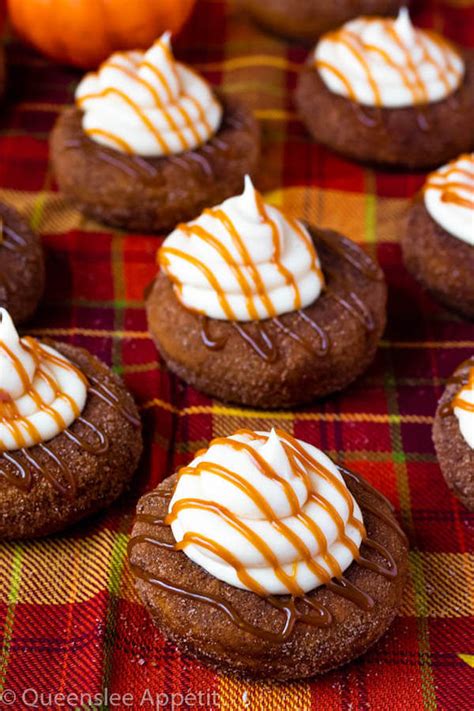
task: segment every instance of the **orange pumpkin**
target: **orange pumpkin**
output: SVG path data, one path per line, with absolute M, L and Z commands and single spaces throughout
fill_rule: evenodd
M 96 67 L 115 50 L 146 48 L 166 30 L 179 31 L 193 8 L 195 0 L 7 0 L 12 24 L 21 36 L 46 55 L 60 62 L 86 68 Z

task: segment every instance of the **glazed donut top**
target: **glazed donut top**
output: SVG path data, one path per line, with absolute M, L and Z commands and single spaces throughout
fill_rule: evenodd
M 247 176 L 243 194 L 229 199 L 217 207 L 204 210 L 200 217 L 190 223 L 180 225 L 167 238 L 159 251 L 158 260 L 163 271 L 174 284 L 176 296 L 186 308 L 212 318 L 234 321 L 247 321 L 265 319 L 303 308 L 314 302 L 321 292 L 324 282 L 318 257 L 310 235 L 304 226 L 274 207 L 266 205 Z
M 359 555 L 359 549 L 365 533 L 361 511 L 334 463 L 321 451 L 283 431 L 259 432 L 242 430 L 231 436 L 213 440 L 207 449 L 199 452 L 190 465 L 181 469 L 165 522 L 170 524 L 178 548 L 213 576 L 239 588 L 249 590 L 263 596 L 274 594 L 301 595 L 341 575 Z
M 0 312 L 0 451 L 11 451 L 46 442 L 67 428 L 79 416 L 85 406 L 87 395 L 87 380 L 79 370 L 55 350 L 29 337 L 20 339 L 10 316 L 5 309 L 1 307 Z
M 329 90 L 363 105 L 392 108 L 418 105 L 442 100 L 455 91 L 461 83 L 465 70 L 462 58 L 447 40 L 433 32 L 415 28 L 411 23 L 407 8 L 400 9 L 399 18 L 360 17 L 347 23 L 337 30 L 323 35 L 314 51 L 314 61 L 323 81 Z
M 429 175 L 423 190 L 425 206 L 432 219 L 453 236 L 474 247 L 474 153 L 462 155 Z
M 84 132 L 94 140 L 119 151 L 153 157 L 175 154 L 194 149 L 206 143 L 218 129 L 222 118 L 222 110 L 207 82 L 190 68 L 176 61 L 171 50 L 169 33 L 165 33 L 147 52 L 133 51 L 115 53 L 95 72 L 88 73 L 79 84 L 76 91 L 76 103 L 84 111 L 83 122 Z

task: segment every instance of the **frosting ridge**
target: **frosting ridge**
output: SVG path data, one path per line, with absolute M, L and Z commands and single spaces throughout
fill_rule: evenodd
M 219 206 L 205 210 L 195 221 L 180 225 L 171 233 L 160 248 L 158 257 L 161 268 L 173 283 L 177 297 L 185 307 L 212 318 L 235 321 L 249 321 L 269 318 L 306 307 L 317 299 L 324 285 L 324 281 L 318 257 L 310 235 L 301 222 L 285 215 L 275 207 L 265 204 L 247 175 L 243 194 L 228 199 Z
M 84 375 L 71 363 L 54 349 L 29 337 L 20 339 L 11 318 L 5 308 L 0 308 L 0 451 L 12 451 L 46 442 L 68 427 L 81 413 L 85 405 L 87 397 L 87 381 Z
M 363 105 L 393 108 L 423 104 L 442 100 L 457 89 L 464 75 L 464 62 L 452 45 L 444 38 L 433 32 L 416 28 L 412 25 L 407 8 L 402 7 L 397 19 L 374 17 L 359 17 L 345 24 L 337 30 L 323 35 L 314 51 L 314 61 L 323 81 L 329 90 Z
M 430 215 L 441 227 L 454 236 L 474 247 L 474 153 L 462 155 L 429 175 L 423 190 L 425 207 Z
M 123 152 L 153 157 L 179 153 L 197 148 L 207 142 L 218 129 L 222 118 L 222 109 L 207 82 L 189 67 L 175 60 L 171 50 L 170 33 L 165 33 L 148 51 L 115 52 L 97 71 L 86 74 L 78 86 L 76 92 L 76 103 L 84 111 L 83 122 L 84 132 L 97 142 Z
M 213 440 L 208 449 L 198 454 L 191 464 L 180 471 L 166 521 L 170 525 L 179 549 L 215 577 L 239 588 L 250 590 L 260 595 L 283 594 L 301 595 L 341 575 L 359 555 L 359 548 L 365 533 L 361 512 L 337 468 L 327 456 L 311 445 L 296 439 L 283 431 L 259 432 L 242 430 L 231 436 Z

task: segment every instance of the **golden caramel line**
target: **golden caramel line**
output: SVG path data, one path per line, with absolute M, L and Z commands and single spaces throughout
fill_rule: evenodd
M 149 82 L 138 75 L 136 71 L 131 70 L 124 66 L 110 61 L 107 61 L 104 66 L 113 68 L 124 73 L 129 78 L 144 87 L 151 95 L 156 107 L 162 111 L 169 126 L 176 134 L 183 150 L 189 150 L 190 144 L 172 116 L 171 111 L 167 109 L 153 85 Z M 178 104 L 173 102 L 173 95 L 164 75 L 160 70 L 146 61 L 141 65 L 152 71 L 155 76 L 166 91 L 169 100 L 180 113 L 186 126 L 192 133 L 196 142 L 200 143 L 200 137 L 191 118 L 185 109 Z M 123 52 L 122 56 L 126 59 L 126 55 Z
M 163 73 L 149 62 L 143 59 L 139 66 L 145 67 L 153 73 L 163 87 L 168 96 L 169 102 L 173 104 L 173 97 L 171 89 Z M 174 74 L 177 85 L 181 85 L 174 58 L 168 46 L 162 40 L 158 40 L 157 44 L 159 45 L 165 54 L 167 59 Z M 194 97 L 187 95 L 187 97 L 196 108 L 201 121 L 209 133 L 211 133 L 211 127 L 206 117 L 204 109 L 198 100 Z M 201 140 L 192 120 L 184 107 L 177 105 L 176 107 L 180 112 L 187 126 L 192 132 L 197 143 Z M 202 81 L 200 77 L 187 66 L 187 70 L 193 73 L 199 81 Z
M 269 318 L 276 317 L 276 310 L 266 289 L 260 274 L 234 224 L 221 208 L 204 209 L 204 213 L 218 220 L 223 224 L 242 259 L 242 267 L 235 262 L 231 254 L 219 240 L 201 226 L 181 224 L 177 229 L 182 231 L 188 236 L 194 236 L 202 240 L 214 248 L 233 272 L 240 286 L 245 298 L 248 312 L 252 320 L 258 320 L 258 314 L 254 301 L 255 296 L 260 297 Z M 217 294 L 222 308 L 229 320 L 237 320 L 216 277 L 206 265 L 195 257 L 186 254 L 179 250 L 164 246 L 159 253 L 159 261 L 166 269 L 170 262 L 162 257 L 167 253 L 172 253 L 188 261 L 198 268 L 205 276 Z M 291 285 L 295 294 L 294 307 L 297 311 L 301 306 L 301 297 L 294 277 L 280 261 L 280 240 L 277 226 L 269 217 L 261 196 L 257 193 L 257 205 L 261 218 L 272 229 L 272 239 L 274 247 L 274 263 L 287 284 Z M 316 253 L 305 234 L 294 219 L 287 219 L 305 244 L 311 256 L 312 266 L 324 284 L 324 280 L 321 269 L 316 265 Z M 256 290 L 256 294 L 252 293 L 242 268 L 248 268 Z M 173 280 L 180 293 L 183 286 L 175 276 Z
M 276 556 L 268 544 L 245 523 L 225 507 L 213 502 L 197 499 L 188 498 L 175 503 L 171 514 L 165 519 L 165 523 L 172 523 L 182 510 L 195 509 L 207 511 L 219 516 L 246 539 L 262 556 L 273 569 L 277 577 L 288 589 L 292 594 L 301 595 L 303 591 L 292 576 L 288 575 L 280 565 Z M 275 526 L 295 548 L 311 570 L 325 582 L 329 581 L 331 577 L 327 571 L 312 560 L 311 552 L 301 538 L 295 534 L 283 522 L 275 521 Z M 240 580 L 258 594 L 262 594 L 262 588 L 249 574 L 244 566 L 225 546 L 207 538 L 211 550 L 235 569 Z M 181 542 L 175 546 L 179 550 L 191 544 L 199 545 L 201 535 L 194 532 L 186 532 Z
M 246 299 L 247 309 L 251 318 L 256 320 L 258 316 L 253 300 L 252 291 L 248 284 L 245 276 L 242 270 L 237 263 L 233 260 L 232 256 L 223 243 L 209 232 L 197 224 L 193 225 L 182 224 L 176 229 L 180 230 L 189 237 L 195 236 L 214 248 L 224 261 L 230 268 L 234 274 Z
M 450 93 L 450 85 L 444 70 L 445 68 L 437 62 L 435 58 L 431 55 L 428 49 L 425 38 L 420 32 L 417 36 L 417 44 L 422 50 L 424 59 L 435 68 L 439 79 L 444 86 L 446 92 Z M 454 71 L 454 67 L 449 63 L 449 54 L 447 51 L 445 54 L 446 65 L 447 63 L 446 71 L 449 73 Z
M 294 292 L 294 310 L 299 310 L 301 307 L 301 297 L 299 289 L 294 276 L 281 262 L 280 237 L 278 228 L 275 222 L 269 215 L 262 197 L 257 191 L 255 196 L 257 207 L 263 222 L 269 226 L 272 232 L 272 236 L 274 251 L 273 260 L 278 270 L 285 280 L 287 284 L 291 286 Z
M 470 403 L 461 398 L 461 394 L 462 390 L 466 388 L 474 390 L 474 366 L 472 366 L 469 371 L 467 384 L 462 388 L 452 401 L 451 406 L 453 408 L 458 408 L 464 410 L 468 412 L 474 413 L 474 403 Z
M 122 99 L 135 113 L 143 124 L 154 137 L 165 155 L 169 155 L 170 150 L 166 142 L 150 120 L 137 104 L 122 91 L 113 87 L 108 87 L 97 93 L 83 95 L 77 99 L 80 106 L 86 101 L 92 99 L 102 98 L 108 95 L 115 95 Z M 89 135 L 98 133 L 98 129 L 87 129 L 85 132 Z M 119 144 L 122 139 L 111 133 L 107 132 Z
M 243 266 L 248 268 L 250 272 L 256 288 L 257 294 L 260 297 L 269 317 L 276 317 L 276 311 L 257 268 L 250 255 L 234 224 L 221 208 L 207 209 L 203 212 L 210 215 L 222 223 L 230 236 L 242 259 Z M 251 308 L 248 308 L 249 314 L 254 321 L 258 318 L 257 312 L 252 299 L 251 304 Z
M 463 154 L 459 158 L 452 161 L 448 164 L 448 169 L 443 172 L 435 171 L 429 175 L 423 189 L 423 193 L 430 189 L 441 191 L 441 201 L 452 204 L 469 209 L 474 209 L 474 199 L 466 197 L 466 193 L 474 196 L 474 174 L 468 170 L 457 166 L 462 161 L 473 163 L 470 154 Z M 462 177 L 466 178 L 467 182 L 462 181 Z M 451 179 L 453 176 L 459 176 L 458 180 L 457 178 Z
M 233 311 L 219 282 L 212 271 L 203 262 L 181 250 L 171 247 L 162 246 L 159 252 L 159 261 L 165 272 L 168 273 L 169 261 L 165 255 L 170 254 L 187 261 L 201 271 L 208 281 L 216 293 L 220 304 L 228 320 L 237 320 Z M 181 290 L 183 286 L 176 277 L 173 277 L 173 281 Z
M 205 471 L 209 471 L 231 482 L 246 494 L 296 550 L 299 556 L 291 575 L 285 572 L 267 544 L 233 513 L 219 504 L 198 499 L 187 498 L 177 501 L 164 522 L 171 525 L 182 510 L 191 508 L 209 511 L 221 517 L 247 540 L 273 568 L 275 574 L 293 595 L 301 595 L 301 590 L 296 581 L 297 563 L 303 561 L 318 578 L 327 583 L 335 576 L 339 576 L 342 572 L 338 563 L 328 551 L 326 538 L 318 526 L 301 509 L 291 486 L 249 444 L 229 438 L 217 438 L 210 443 L 230 446 L 238 451 L 246 451 L 263 475 L 281 484 L 293 513 L 312 534 L 319 547 L 320 553 L 329 568 L 329 572 L 315 561 L 305 542 L 282 521 L 275 517 L 274 513 L 265 500 L 253 486 L 232 470 L 203 461 L 195 467 L 185 467 L 179 472 L 179 477 L 188 475 L 195 476 Z M 354 507 L 352 498 L 342 482 L 306 452 L 293 437 L 282 431 L 278 432 L 294 474 L 299 476 L 304 482 L 308 498 L 323 506 L 336 525 L 341 543 L 346 545 L 355 559 L 360 557 L 359 549 L 345 533 L 344 523 L 335 508 L 323 497 L 313 492 L 309 476 L 298 460 L 310 465 L 315 472 L 334 484 L 347 503 L 350 523 L 365 537 L 365 527 L 354 518 Z M 240 581 L 257 594 L 262 594 L 261 587 L 247 572 L 244 565 L 223 545 L 194 532 L 187 532 L 176 548 L 182 549 L 191 544 L 202 546 L 224 560 L 234 568 Z M 240 430 L 238 434 L 246 435 L 253 440 L 265 441 L 268 437 L 249 430 Z
M 293 534 L 284 523 L 280 521 L 263 495 L 249 482 L 237 473 L 222 466 L 207 461 L 203 461 L 194 467 L 189 466 L 181 469 L 178 475 L 178 479 L 184 476 L 199 476 L 205 471 L 216 475 L 231 483 L 249 498 L 283 535 Z M 297 516 L 303 524 L 312 534 L 319 546 L 321 555 L 332 572 L 332 577 L 339 575 L 341 571 L 338 562 L 328 551 L 326 538 L 315 522 L 304 512 L 300 511 Z M 320 504 L 331 514 L 339 515 L 330 504 L 316 495 L 310 495 L 311 499 Z M 206 450 L 196 453 L 196 457 L 202 456 Z M 172 516 L 174 521 L 175 514 L 173 509 Z M 170 523 L 167 518 L 166 523 Z
M 150 94 L 154 102 L 156 107 L 162 111 L 169 126 L 176 134 L 183 150 L 189 150 L 189 145 L 180 129 L 173 118 L 170 112 L 165 107 L 154 87 L 146 80 L 139 76 L 133 71 L 121 65 L 108 61 L 105 66 L 112 68 L 123 73 L 130 79 L 145 88 Z M 186 123 L 192 130 L 198 141 L 199 139 L 194 128 L 190 122 L 189 117 L 182 109 L 181 113 Z
M 405 64 L 409 71 L 407 72 L 404 66 L 394 61 L 386 51 L 372 44 L 363 42 L 357 35 L 350 30 L 344 28 L 327 34 L 325 39 L 344 45 L 351 52 L 361 65 L 374 95 L 374 102 L 377 107 L 383 106 L 379 88 L 364 54 L 366 52 L 376 53 L 383 58 L 387 65 L 398 73 L 403 83 L 412 95 L 414 103 L 425 103 L 428 99 L 426 87 L 418 70 L 412 60 L 409 52 L 393 26 L 393 21 L 389 20 L 382 21 L 377 18 L 365 18 L 370 22 L 381 22 L 390 36 L 400 49 L 405 57 Z M 450 86 L 443 66 L 429 53 L 423 34 L 417 35 L 417 43 L 423 53 L 423 58 L 434 67 L 446 90 L 450 91 Z M 337 67 L 323 60 L 316 60 L 315 64 L 318 68 L 327 70 L 334 74 L 344 85 L 351 100 L 357 101 L 357 96 L 353 87 L 350 82 Z M 450 44 L 435 36 L 429 35 L 431 40 L 435 42 L 443 55 L 448 73 L 455 73 L 458 78 L 460 73 L 451 63 L 449 57 Z
M 55 379 L 42 369 L 40 363 L 46 361 L 75 373 L 87 386 L 87 378 L 72 364 L 42 348 L 40 344 L 30 337 L 26 337 L 22 340 L 24 346 L 34 358 L 37 370 L 37 375 L 45 381 L 54 394 L 54 399 L 61 398 L 68 401 L 76 418 L 80 413 L 77 405 L 69 395 L 61 392 Z M 26 433 L 35 444 L 41 443 L 41 435 L 27 417 L 20 415 L 14 402 L 0 403 L 0 422 L 7 427 L 19 448 L 23 447 L 27 444 Z M 32 399 L 38 410 L 43 412 L 53 419 L 60 430 L 64 430 L 66 426 L 64 419 L 52 406 L 46 404 L 29 380 L 28 376 L 21 362 L 8 348 L 5 344 L 0 343 L 0 347 L 10 359 L 22 382 L 25 391 L 24 396 Z M 6 450 L 5 443 L 0 439 L 0 450 Z
M 362 66 L 374 96 L 375 105 L 379 107 L 382 103 L 381 95 L 378 87 L 375 81 L 367 61 L 365 58 L 363 53 L 366 48 L 362 42 L 356 35 L 349 31 L 344 30 L 340 30 L 328 38 L 342 44 L 352 53 Z M 359 45 L 361 50 L 358 49 L 357 45 Z

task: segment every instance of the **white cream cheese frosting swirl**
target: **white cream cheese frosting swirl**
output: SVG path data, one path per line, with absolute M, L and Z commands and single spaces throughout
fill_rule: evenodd
M 84 375 L 71 363 L 54 349 L 28 337 L 20 339 L 11 318 L 6 310 L 1 307 L 0 312 L 0 451 L 11 451 L 45 442 L 51 439 L 72 424 L 82 411 L 85 405 L 87 396 L 87 381 Z
M 426 209 L 435 222 L 452 235 L 474 247 L 474 153 L 463 155 L 430 174 L 424 187 L 424 200 Z
M 83 131 L 94 140 L 119 151 L 151 157 L 175 154 L 194 149 L 206 143 L 218 130 L 222 117 L 222 109 L 207 82 L 190 68 L 176 61 L 171 50 L 169 33 L 165 33 L 147 52 L 133 51 L 115 53 L 95 72 L 88 73 L 79 84 L 76 91 L 76 103 L 83 111 Z
M 359 555 L 360 544 L 365 535 L 361 511 L 334 463 L 320 450 L 283 432 L 273 430 L 269 433 L 243 430 L 229 437 L 214 439 L 207 450 L 199 453 L 189 466 L 180 471 L 166 521 L 170 524 L 178 548 L 213 576 L 236 587 L 264 595 L 289 593 L 298 596 L 328 582 L 333 577 L 340 576 Z
M 392 108 L 431 103 L 444 99 L 457 89 L 463 78 L 465 69 L 463 59 L 447 40 L 433 32 L 416 28 L 412 25 L 407 8 L 402 8 L 397 19 L 373 17 L 360 17 L 347 23 L 337 30 L 322 36 L 314 51 L 314 61 L 323 81 L 329 90 L 363 105 Z
M 324 283 L 319 261 L 310 234 L 300 222 L 284 215 L 278 208 L 265 204 L 247 176 L 243 194 L 229 199 L 217 207 L 205 210 L 197 220 L 178 226 L 163 243 L 158 255 L 161 268 L 174 284 L 176 295 L 185 307 L 214 319 L 245 321 L 265 319 L 306 307 L 318 298 Z
M 461 433 L 470 448 L 474 450 L 474 360 L 468 372 L 468 383 L 463 387 L 454 400 L 453 405 L 453 411 L 458 420 Z

